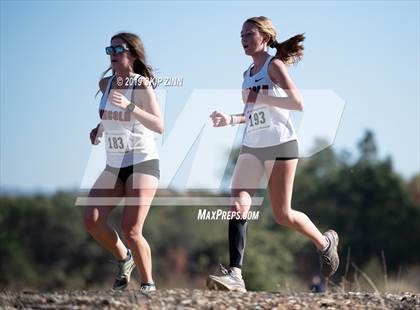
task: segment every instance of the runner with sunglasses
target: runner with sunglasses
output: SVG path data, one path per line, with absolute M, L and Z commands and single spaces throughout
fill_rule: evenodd
M 88 202 L 84 209 L 84 223 L 87 230 L 98 243 L 112 254 L 117 259 L 119 270 L 112 289 L 120 290 L 125 289 L 129 283 L 132 270 L 137 266 L 142 282 L 140 288 L 143 292 L 151 291 L 156 289 L 152 276 L 152 265 L 150 248 L 142 233 L 144 223 L 157 188 L 160 175 L 159 166 L 159 157 L 154 140 L 154 133 L 162 134 L 164 126 L 151 82 L 153 78 L 152 70 L 146 62 L 143 44 L 137 35 L 129 33 L 119 33 L 111 38 L 111 46 L 106 47 L 106 54 L 110 56 L 111 65 L 104 73 L 98 85 L 102 94 L 99 111 L 101 122 L 90 133 L 91 144 L 98 144 L 101 136 L 106 149 L 106 166 L 89 193 Z M 128 247 L 123 243 L 115 229 L 108 225 L 107 220 L 111 212 L 121 200 L 123 196 L 125 200 L 122 218 L 122 230 Z M 104 77 L 108 70 L 112 70 L 112 76 Z
M 289 110 L 303 110 L 303 102 L 300 94 L 287 72 L 286 65 L 298 62 L 303 56 L 303 48 L 300 44 L 304 39 L 304 35 L 297 35 L 280 44 L 276 39 L 276 30 L 268 18 L 261 16 L 247 19 L 243 25 L 241 33 L 242 44 L 246 55 L 251 56 L 254 62 L 244 73 L 243 89 L 244 113 L 235 115 L 228 115 L 215 110 L 211 116 L 214 126 L 218 127 L 246 122 L 246 127 L 239 156 L 233 174 L 231 195 L 232 199 L 231 211 L 240 212 L 245 219 L 233 219 L 229 221 L 229 235 L 230 269 L 220 266 L 220 275 L 210 275 L 207 281 L 209 289 L 247 291 L 241 272 L 246 241 L 247 227 L 246 215 L 251 206 L 252 198 L 263 174 L 266 173 L 269 178 L 268 187 L 274 216 L 277 223 L 293 229 L 309 238 L 319 251 L 322 275 L 329 277 L 335 273 L 340 263 L 337 250 L 338 236 L 334 230 L 328 230 L 323 235 L 305 214 L 291 208 L 293 185 L 298 158 L 298 143 L 296 133 L 289 116 Z M 275 57 L 267 53 L 268 46 L 277 49 Z

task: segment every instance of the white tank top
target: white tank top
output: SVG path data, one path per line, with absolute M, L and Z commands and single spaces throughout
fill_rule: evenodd
M 114 167 L 125 167 L 139 163 L 148 160 L 155 159 L 159 159 L 159 157 L 154 139 L 154 133 L 135 118 L 133 114 L 112 104 L 108 99 L 112 82 L 116 75 L 113 75 L 108 81 L 106 89 L 101 99 L 99 110 L 101 121 L 104 128 L 104 139 L 106 151 L 107 165 Z M 135 82 L 132 87 L 126 90 L 124 95 L 130 102 L 132 99 L 132 94 Z M 134 78 L 137 79 L 141 75 L 135 74 Z
M 265 147 L 277 145 L 293 140 L 297 140 L 297 136 L 289 115 L 289 110 L 264 104 L 245 104 L 244 113 L 246 121 L 246 126 L 242 144 L 249 147 Z M 252 76 L 249 76 L 253 63 L 244 74 L 244 80 L 242 85 L 242 89 L 253 89 L 267 95 L 277 97 L 288 97 L 282 88 L 272 82 L 269 76 L 268 69 L 273 56 L 269 56 L 260 71 Z

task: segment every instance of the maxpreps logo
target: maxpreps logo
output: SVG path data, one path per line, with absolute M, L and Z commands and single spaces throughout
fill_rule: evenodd
M 182 110 L 172 122 L 171 129 L 155 137 L 156 146 L 159 154 L 161 175 L 158 188 L 164 190 L 170 190 L 174 194 L 169 197 L 155 197 L 152 205 L 177 206 L 211 206 L 216 207 L 232 206 L 231 197 L 224 197 L 223 193 L 227 188 L 231 188 L 231 174 L 227 173 L 229 168 L 230 155 L 234 149 L 238 147 L 245 128 L 241 125 L 214 128 L 209 118 L 212 111 L 217 110 L 222 110 L 229 114 L 234 114 L 245 105 L 242 101 L 243 89 L 195 89 L 188 97 Z M 309 157 L 332 145 L 337 131 L 344 108 L 345 101 L 332 90 L 324 89 L 314 89 L 310 90 L 300 90 L 305 102 L 305 112 L 299 112 L 297 122 L 294 122 L 299 142 L 300 158 Z M 107 197 L 85 197 L 102 171 L 106 161 L 106 153 L 104 143 L 98 145 L 92 145 L 91 150 L 80 186 L 81 194 L 76 200 L 76 205 L 84 206 L 88 204 L 97 205 L 115 205 L 115 201 Z M 130 114 L 125 111 L 116 111 L 104 110 L 100 112 L 102 120 L 127 120 Z M 168 90 L 164 89 L 155 90 L 157 101 L 161 106 L 161 110 L 165 111 Z M 217 194 L 206 197 L 185 196 L 178 194 L 197 190 Z M 252 204 L 256 206 L 262 204 L 263 197 L 252 197 L 260 200 Z M 266 182 L 260 182 L 256 188 L 266 189 Z M 104 188 L 113 188 L 114 184 L 103 184 Z M 319 138 L 323 138 L 323 144 L 315 143 Z M 222 210 L 217 217 L 223 217 Z
M 259 218 L 259 211 L 249 211 L 246 215 L 245 217 L 242 217 L 240 212 L 236 211 L 228 211 L 220 209 L 210 211 L 206 209 L 199 209 L 198 211 L 197 220 L 230 220 L 234 219 L 239 220 L 258 220 Z

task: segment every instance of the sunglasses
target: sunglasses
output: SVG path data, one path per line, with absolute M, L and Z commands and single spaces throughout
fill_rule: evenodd
M 105 48 L 106 54 L 108 55 L 124 53 L 125 52 L 130 50 L 128 49 L 123 46 L 119 45 L 120 46 L 109 46 Z

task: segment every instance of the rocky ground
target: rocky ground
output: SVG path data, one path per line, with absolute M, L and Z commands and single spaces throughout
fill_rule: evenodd
M 420 294 L 405 293 L 397 295 L 393 294 L 385 294 L 381 295 L 370 293 L 353 292 L 324 294 L 302 293 L 280 293 L 258 292 L 239 293 L 203 290 L 175 289 L 153 291 L 146 295 L 137 290 L 127 290 L 122 292 L 110 291 L 68 291 L 46 292 L 16 292 L 6 291 L 0 292 L 0 308 L 5 309 L 93 309 L 185 309 L 420 309 Z

